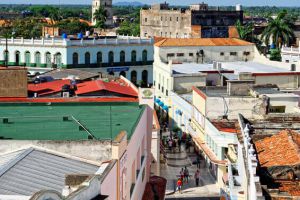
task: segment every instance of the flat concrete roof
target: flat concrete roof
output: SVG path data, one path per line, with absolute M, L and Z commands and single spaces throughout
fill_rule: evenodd
M 110 140 L 115 138 L 120 132 L 125 130 L 128 134 L 128 138 L 130 139 L 146 106 L 139 106 L 138 103 L 129 103 L 125 102 L 115 103 L 108 102 L 108 103 L 73 103 L 67 102 L 69 103 L 0 103 L 0 139 L 31 140 L 87 140 L 90 138 L 98 140 Z
M 243 72 L 258 73 L 270 73 L 287 72 L 291 72 L 287 69 L 271 66 L 273 65 L 267 65 L 262 63 L 250 61 L 246 62 L 221 62 L 222 64 L 222 70 L 229 71 L 234 71 L 234 74 L 238 74 Z M 178 74 L 188 74 L 213 71 L 218 71 L 215 69 L 213 69 L 213 64 L 207 64 L 187 63 L 183 63 L 181 64 L 174 64 L 172 65 L 173 73 Z M 225 73 L 227 72 L 222 72 Z

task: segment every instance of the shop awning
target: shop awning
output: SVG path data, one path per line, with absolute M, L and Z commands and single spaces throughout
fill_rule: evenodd
M 168 109 L 169 109 L 167 105 L 165 105 L 161 108 L 163 108 L 163 110 L 168 111 Z
M 207 146 L 205 142 L 203 141 L 198 137 L 196 138 L 197 137 L 192 137 L 192 138 L 195 143 L 204 153 L 209 159 L 212 163 L 220 165 L 226 165 L 227 163 L 227 161 L 225 160 L 219 160 L 211 149 Z

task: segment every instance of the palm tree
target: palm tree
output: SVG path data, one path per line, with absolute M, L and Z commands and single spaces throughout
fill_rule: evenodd
M 274 43 L 275 43 L 277 48 L 280 48 L 285 44 L 289 45 L 290 41 L 295 37 L 293 30 L 295 19 L 287 14 L 287 11 L 283 10 L 285 11 L 280 12 L 276 18 L 274 19 L 270 17 L 268 19 L 268 24 L 264 31 L 263 32 L 261 37 L 264 41 L 266 45 L 268 45 L 271 38 Z
M 94 12 L 93 18 L 96 22 L 96 23 L 95 27 L 100 28 L 105 28 L 105 24 L 107 17 L 107 11 L 103 8 L 105 7 L 101 6 Z
M 243 26 L 240 21 L 237 21 L 236 26 L 240 39 L 241 39 L 251 42 L 253 41 L 253 33 L 252 35 L 253 28 L 253 24 L 251 23 L 247 24 Z

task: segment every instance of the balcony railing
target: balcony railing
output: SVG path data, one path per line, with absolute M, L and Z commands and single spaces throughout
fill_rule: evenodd
M 300 48 L 290 47 L 282 47 L 281 52 L 284 53 L 291 53 L 300 54 Z

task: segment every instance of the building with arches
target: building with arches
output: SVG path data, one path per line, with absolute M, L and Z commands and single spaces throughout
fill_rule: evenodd
M 32 39 L 12 38 L 8 40 L 8 52 L 5 56 L 5 39 L 0 39 L 0 65 L 5 65 L 6 57 L 8 61 L 8 66 L 21 66 L 41 68 L 79 68 L 89 69 L 94 72 L 99 72 L 103 74 L 108 74 L 116 76 L 123 75 L 123 76 L 139 85 L 142 84 L 147 85 L 152 83 L 153 46 L 153 39 L 124 36 L 118 36 L 114 38 L 88 39 L 77 40 L 56 38 L 48 39 Z

